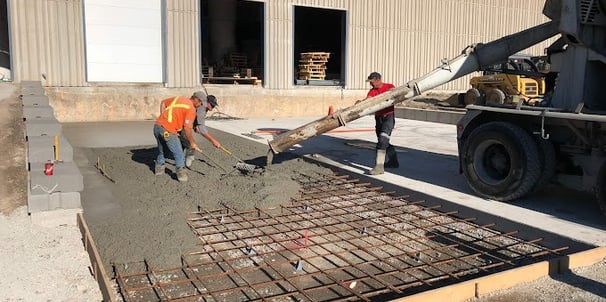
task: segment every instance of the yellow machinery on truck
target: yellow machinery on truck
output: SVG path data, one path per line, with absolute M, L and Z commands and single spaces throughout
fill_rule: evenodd
M 486 103 L 499 104 L 513 104 L 536 105 L 542 101 L 546 90 L 545 77 L 545 73 L 540 72 L 537 66 L 530 57 L 515 56 L 517 57 L 510 57 L 506 63 L 490 65 L 482 71 L 482 75 L 471 78 L 470 82 L 471 88 L 464 94 L 465 105 L 481 105 Z

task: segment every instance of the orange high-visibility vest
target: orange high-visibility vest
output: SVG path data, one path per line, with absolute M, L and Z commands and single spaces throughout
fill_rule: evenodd
M 175 134 L 185 127 L 190 129 L 193 128 L 193 122 L 196 116 L 196 110 L 191 100 L 186 97 L 176 97 L 173 99 L 167 99 L 163 100 L 165 108 L 161 115 L 157 119 L 156 123 L 171 133 Z

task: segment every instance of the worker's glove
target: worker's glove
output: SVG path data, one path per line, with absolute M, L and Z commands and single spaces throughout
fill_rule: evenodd
M 191 149 L 201 152 L 201 150 L 196 143 L 191 143 Z

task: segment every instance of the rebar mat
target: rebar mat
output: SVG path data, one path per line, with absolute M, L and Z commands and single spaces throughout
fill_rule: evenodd
M 277 208 L 236 211 L 227 208 L 211 210 L 198 209 L 187 222 L 201 241 L 202 251 L 182 256 L 182 266 L 174 269 L 153 270 L 145 261 L 133 265 L 116 267 L 116 279 L 123 298 L 128 301 L 383 301 L 404 296 L 523 265 L 559 256 L 567 247 L 548 249 L 540 245 L 541 238 L 527 241 L 515 237 L 516 232 L 504 233 L 491 229 L 495 224 L 476 225 L 473 218 L 457 218 L 455 212 L 443 213 L 436 207 L 423 206 L 423 202 L 408 202 L 405 197 L 394 197 L 393 194 L 346 176 L 322 175 L 300 175 L 297 181 L 302 185 L 301 197 L 293 200 L 292 205 Z

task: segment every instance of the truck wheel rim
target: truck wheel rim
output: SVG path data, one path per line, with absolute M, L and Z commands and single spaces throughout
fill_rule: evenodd
M 473 162 L 474 168 L 479 179 L 484 183 L 490 185 L 497 185 L 507 178 L 511 171 L 511 157 L 504 145 L 495 140 L 488 140 L 479 144 L 473 156 Z

